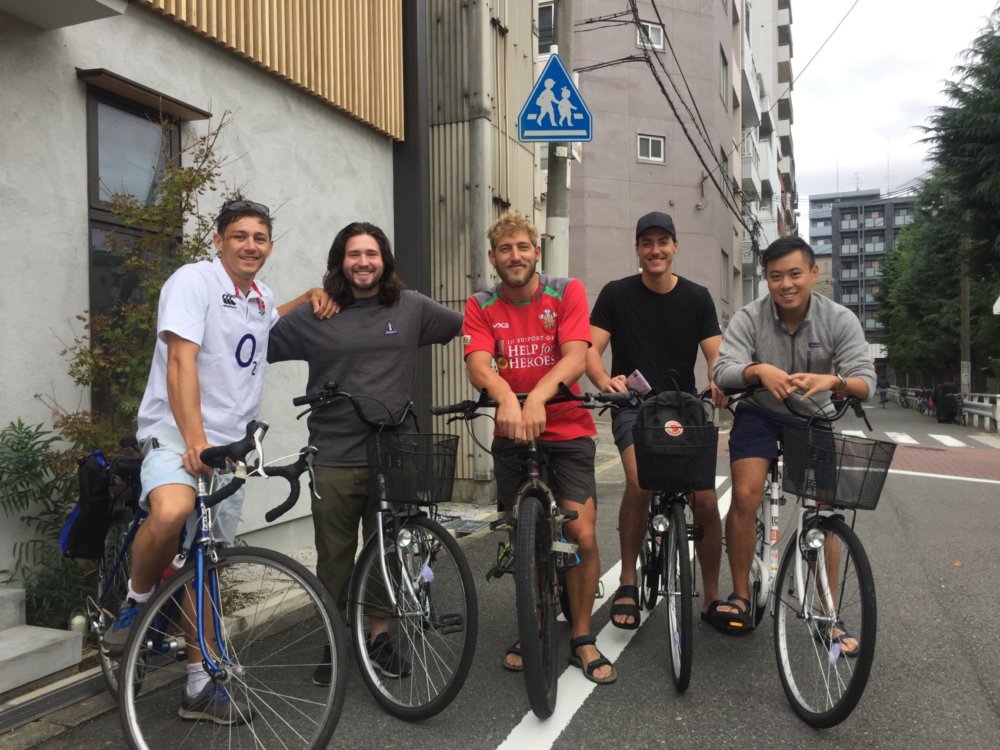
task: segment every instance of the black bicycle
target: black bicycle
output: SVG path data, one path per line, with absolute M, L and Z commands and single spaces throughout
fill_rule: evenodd
M 364 681 L 377 702 L 389 713 L 406 721 L 424 720 L 439 713 L 457 696 L 471 668 L 478 634 L 478 603 L 470 566 L 455 538 L 435 520 L 437 502 L 451 500 L 458 436 L 402 431 L 413 419 L 412 402 L 399 415 L 379 421 L 366 416 L 357 397 L 339 389 L 332 381 L 316 393 L 293 399 L 295 406 L 310 406 L 301 416 L 344 399 L 351 404 L 360 421 L 371 430 L 368 446 L 369 491 L 380 501 L 379 520 L 375 532 L 366 541 L 355 566 L 350 587 L 347 618 L 352 631 L 355 653 Z M 372 621 L 388 623 L 387 639 L 405 667 L 391 675 L 376 660 L 369 646 Z
M 646 533 L 640 548 L 640 571 L 639 604 L 648 611 L 653 609 L 662 595 L 666 606 L 668 630 L 667 649 L 673 682 L 679 692 L 684 692 L 690 683 L 693 650 L 694 544 L 702 538 L 702 529 L 693 523 L 693 512 L 688 500 L 692 490 L 714 488 L 715 483 L 718 430 L 710 418 L 714 412 L 708 391 L 699 394 L 706 412 L 706 425 L 681 425 L 678 421 L 652 427 L 635 426 L 633 433 L 639 485 L 651 492 Z
M 576 563 L 577 545 L 566 541 L 562 532 L 563 524 L 576 518 L 576 511 L 560 507 L 552 491 L 542 477 L 543 459 L 536 439 L 516 448 L 516 456 L 494 456 L 499 461 L 516 461 L 522 466 L 525 479 L 514 495 L 513 516 L 499 512 L 490 529 L 505 531 L 508 536 L 507 543 L 499 546 L 497 564 L 487 573 L 487 578 L 513 574 L 515 579 L 517 621 L 525 682 L 531 709 L 539 719 L 546 719 L 553 713 L 556 703 L 558 678 L 556 632 L 556 619 L 562 592 L 562 574 Z M 574 394 L 564 387 L 549 403 L 576 402 L 573 407 L 594 408 L 630 401 L 632 395 L 623 393 Z M 457 415 L 451 419 L 470 421 L 484 415 L 479 410 L 499 406 L 484 390 L 477 401 L 467 400 L 456 404 L 434 407 L 431 412 L 438 415 Z M 517 394 L 519 401 L 523 402 L 528 394 Z

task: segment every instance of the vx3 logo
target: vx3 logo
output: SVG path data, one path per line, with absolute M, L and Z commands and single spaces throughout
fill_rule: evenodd
M 501 321 L 493 323 L 493 329 L 509 329 L 509 323 Z

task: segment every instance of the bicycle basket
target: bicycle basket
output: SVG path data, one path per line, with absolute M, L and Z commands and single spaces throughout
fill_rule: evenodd
M 783 489 L 800 497 L 813 499 L 838 508 L 872 510 L 876 508 L 897 444 L 868 438 L 837 434 L 827 430 L 798 427 L 786 427 L 784 433 L 784 466 Z
M 369 492 L 375 497 L 381 497 L 376 481 L 380 473 L 384 478 L 386 498 L 389 502 L 424 505 L 451 501 L 454 481 L 456 455 L 459 437 L 453 435 L 420 433 L 402 434 L 391 432 L 383 432 L 369 438 L 367 445 L 369 472 Z
M 643 489 L 670 492 L 714 489 L 716 472 L 718 429 L 715 425 L 693 426 L 671 422 L 665 427 L 633 427 L 633 437 L 639 484 Z

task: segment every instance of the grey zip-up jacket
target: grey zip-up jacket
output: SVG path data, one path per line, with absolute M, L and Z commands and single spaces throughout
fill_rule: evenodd
M 719 356 L 714 366 L 714 381 L 722 389 L 742 388 L 749 385 L 744 379 L 744 370 L 752 364 L 763 363 L 775 366 L 791 374 L 805 372 L 860 377 L 866 382 L 869 398 L 875 391 L 875 368 L 859 320 L 849 309 L 817 293 L 812 293 L 806 316 L 795 332 L 790 332 L 781 321 L 771 297 L 767 295 L 746 305 L 734 314 L 724 334 Z M 787 415 L 784 405 L 768 393 L 761 390 L 745 400 L 757 406 Z M 830 392 L 816 394 L 812 397 L 817 403 L 803 401 L 795 404 L 802 411 L 815 413 L 829 402 Z

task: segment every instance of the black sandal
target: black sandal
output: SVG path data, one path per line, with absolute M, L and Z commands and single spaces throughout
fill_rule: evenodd
M 617 674 L 611 662 L 604 655 L 599 652 L 599 657 L 591 661 L 584 666 L 580 658 L 575 654 L 578 648 L 585 645 L 596 645 L 596 641 L 593 635 L 587 635 L 571 639 L 570 643 L 571 655 L 568 660 L 569 665 L 580 668 L 587 679 L 599 685 L 611 684 L 617 680 Z M 604 678 L 594 678 L 594 672 L 599 668 L 606 665 L 612 667 L 611 674 Z
M 640 624 L 640 611 L 638 606 L 639 596 L 637 585 L 620 585 L 612 598 L 612 605 L 610 611 L 611 624 L 619 628 L 629 630 L 636 630 Z M 633 604 L 617 604 L 616 601 L 622 598 L 631 598 L 636 602 Z M 617 616 L 632 617 L 632 622 L 618 622 L 613 618 Z
M 502 658 L 502 665 L 505 670 L 511 672 L 519 673 L 523 672 L 523 666 L 515 667 L 508 663 L 507 658 L 510 655 L 515 655 L 523 658 L 521 646 L 516 642 L 506 650 Z
M 728 596 L 726 601 L 715 606 L 715 626 L 722 632 L 730 634 L 744 634 L 753 630 L 753 619 L 751 602 L 745 597 L 733 593 Z M 717 607 L 727 605 L 738 611 L 736 613 L 720 612 Z M 739 604 L 744 605 L 745 609 L 741 608 Z

